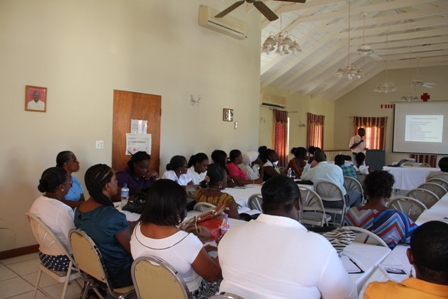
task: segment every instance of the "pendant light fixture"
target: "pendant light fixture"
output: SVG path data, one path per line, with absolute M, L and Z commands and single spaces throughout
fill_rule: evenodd
M 386 78 L 385 82 L 379 84 L 375 87 L 374 92 L 383 93 L 388 93 L 397 91 L 397 87 L 395 85 L 392 81 L 388 81 L 388 70 L 387 59 L 385 60 L 386 66 Z M 388 33 L 386 33 L 386 51 L 388 48 Z

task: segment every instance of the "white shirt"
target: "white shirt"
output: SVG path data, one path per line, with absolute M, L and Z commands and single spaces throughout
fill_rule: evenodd
M 194 291 L 198 289 L 203 278 L 196 273 L 191 266 L 199 253 L 203 246 L 202 242 L 194 235 L 184 231 L 180 231 L 166 238 L 160 239 L 154 239 L 146 237 L 141 233 L 140 224 L 137 224 L 131 237 L 130 246 L 131 244 L 131 253 L 134 260 L 142 256 L 153 255 L 163 259 L 170 264 L 173 268 L 177 270 L 184 280 L 190 291 Z
M 45 103 L 43 101 L 39 100 L 36 102 L 33 100 L 31 100 L 27 105 L 27 109 L 32 110 L 37 110 L 41 111 L 45 110 Z
M 327 161 L 323 161 L 318 163 L 318 165 L 314 167 L 309 169 L 306 173 L 302 173 L 301 180 L 309 180 L 313 182 L 313 184 L 317 184 L 320 180 L 328 180 L 336 184 L 342 189 L 343 195 L 346 195 L 346 190 L 344 187 L 344 178 L 342 169 L 336 165 L 327 163 Z
M 74 213 L 72 208 L 58 200 L 46 197 L 42 195 L 35 200 L 29 211 L 34 214 L 44 222 L 55 234 L 59 239 L 66 247 L 69 252 L 71 252 L 71 249 L 68 236 L 70 229 L 74 228 Z
M 349 148 L 354 144 L 359 142 L 362 139 L 364 139 L 364 142 L 361 143 L 357 146 L 351 149 L 352 153 L 358 153 L 363 152 L 365 155 L 365 141 L 364 137 L 358 136 L 360 135 L 354 135 L 350 140 L 349 144 Z
M 363 164 L 358 167 L 359 166 L 354 166 L 356 171 L 362 173 L 360 174 L 364 174 L 368 175 L 369 173 L 369 166 L 366 166 L 364 162 Z
M 206 171 L 202 173 L 197 173 L 194 168 L 194 166 L 191 166 L 188 170 L 188 174 L 192 180 L 194 185 L 198 185 L 204 180 L 207 173 Z
M 220 286 L 220 291 L 225 291 L 237 294 L 245 298 L 269 299 L 294 298 L 316 299 L 321 298 L 357 298 L 356 288 L 331 244 L 322 236 L 308 231 L 298 222 L 290 218 L 261 214 L 257 219 L 243 225 L 232 227 L 220 242 L 218 249 L 219 260 L 223 276 L 223 280 Z M 237 250 L 241 247 L 245 250 Z
M 167 171 L 163 174 L 162 179 L 169 179 L 174 181 L 178 183 L 179 185 L 184 186 L 188 185 L 188 184 L 192 179 L 188 173 L 184 174 L 181 174 L 179 178 L 175 172 L 176 171 L 170 170 L 168 171 Z

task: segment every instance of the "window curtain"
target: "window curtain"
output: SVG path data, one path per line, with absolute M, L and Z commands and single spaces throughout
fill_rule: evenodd
M 287 144 L 288 128 L 287 124 L 288 120 L 288 115 L 287 111 L 282 111 L 274 109 L 273 111 L 274 125 L 274 149 L 278 155 L 279 161 L 279 166 L 286 167 L 288 162 L 288 151 Z
M 374 149 L 385 150 L 385 136 L 387 120 L 387 117 L 360 117 L 354 116 L 354 122 L 355 136 L 357 133 L 358 128 L 364 128 L 366 132 L 364 139 L 366 143 L 366 148 L 370 149 Z
M 323 144 L 324 136 L 324 120 L 325 116 L 321 115 L 316 115 L 311 113 L 307 113 L 307 147 L 312 146 L 318 147 L 321 149 L 325 148 L 324 147 L 324 142 Z

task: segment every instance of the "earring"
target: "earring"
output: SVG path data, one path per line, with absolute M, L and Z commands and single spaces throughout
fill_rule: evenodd
M 64 189 L 64 188 L 62 188 L 61 190 L 63 193 Z
M 222 185 L 220 183 L 218 186 L 219 189 L 222 189 Z

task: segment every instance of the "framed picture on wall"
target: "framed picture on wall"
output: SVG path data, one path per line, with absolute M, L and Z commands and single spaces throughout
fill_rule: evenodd
M 26 85 L 25 106 L 25 111 L 42 112 L 46 112 L 47 104 L 47 88 L 43 87 L 31 86 Z

